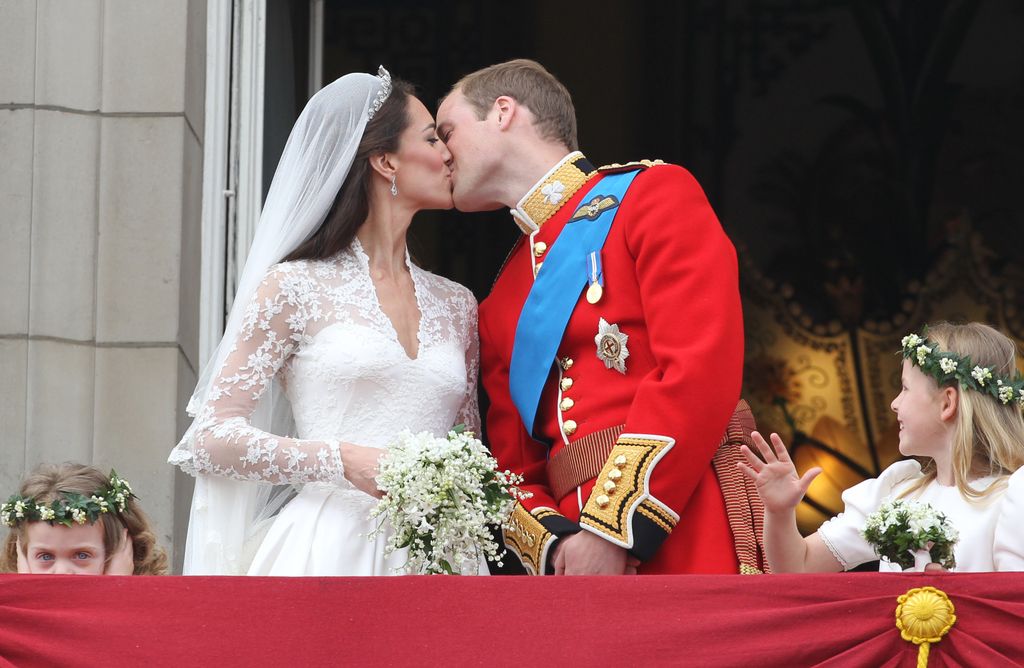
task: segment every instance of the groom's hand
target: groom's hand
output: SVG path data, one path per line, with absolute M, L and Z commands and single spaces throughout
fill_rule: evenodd
M 626 550 L 585 530 L 562 539 L 557 547 L 554 557 L 555 573 L 567 575 L 621 575 L 626 573 L 628 554 Z M 635 574 L 635 565 L 631 570 Z

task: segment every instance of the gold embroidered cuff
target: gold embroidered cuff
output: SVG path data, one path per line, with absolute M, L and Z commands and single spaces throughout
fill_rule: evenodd
M 546 571 L 549 550 L 559 537 L 541 522 L 546 519 L 559 519 L 570 525 L 571 523 L 561 515 L 550 508 L 537 508 L 531 514 L 521 503 L 517 503 L 503 531 L 504 542 L 507 548 L 517 556 L 530 575 L 543 575 Z
M 658 435 L 621 434 L 596 480 L 592 493 L 581 513 L 580 524 L 582 528 L 602 536 L 615 544 L 630 550 L 634 555 L 643 560 L 649 559 L 678 522 L 678 515 L 650 494 L 650 476 L 656 464 L 674 445 L 675 439 Z

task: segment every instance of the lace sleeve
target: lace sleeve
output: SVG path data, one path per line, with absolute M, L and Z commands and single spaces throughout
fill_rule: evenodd
M 457 414 L 456 423 L 466 424 L 467 429 L 479 436 L 481 432 L 481 422 L 479 410 L 477 389 L 479 370 L 479 344 L 477 303 L 473 295 L 466 290 L 466 298 L 463 341 L 465 341 L 467 382 L 465 398 Z
M 306 322 L 319 316 L 320 306 L 311 280 L 304 272 L 280 265 L 267 274 L 247 308 L 237 339 L 193 424 L 181 443 L 192 455 L 180 466 L 191 474 L 211 474 L 252 481 L 291 484 L 319 481 L 340 484 L 344 481 L 339 442 L 286 438 L 258 429 L 250 421 L 259 401 L 295 350 L 306 342 Z

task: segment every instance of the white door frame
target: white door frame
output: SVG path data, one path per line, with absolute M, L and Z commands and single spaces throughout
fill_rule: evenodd
M 263 143 L 266 31 L 266 0 L 210 0 L 207 7 L 206 115 L 204 134 L 202 241 L 199 352 L 201 369 L 210 360 L 222 335 L 224 322 L 231 305 L 262 208 L 263 168 Z M 309 96 L 322 87 L 324 0 L 310 0 Z
M 201 233 L 201 265 L 199 335 L 199 370 L 203 368 L 212 356 L 223 331 L 224 313 L 224 284 L 227 222 L 236 192 L 233 182 L 229 182 L 229 168 L 228 135 L 230 126 L 233 13 L 232 0 L 210 0 L 207 9 L 205 115 L 203 157 L 203 191 Z

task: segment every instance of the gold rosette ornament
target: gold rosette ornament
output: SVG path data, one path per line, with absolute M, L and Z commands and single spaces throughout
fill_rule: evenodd
M 910 590 L 898 597 L 898 605 L 895 612 L 896 625 L 900 630 L 902 638 L 919 646 L 917 665 L 920 668 L 927 666 L 930 644 L 938 643 L 956 622 L 954 605 L 944 592 L 933 587 L 927 586 Z

